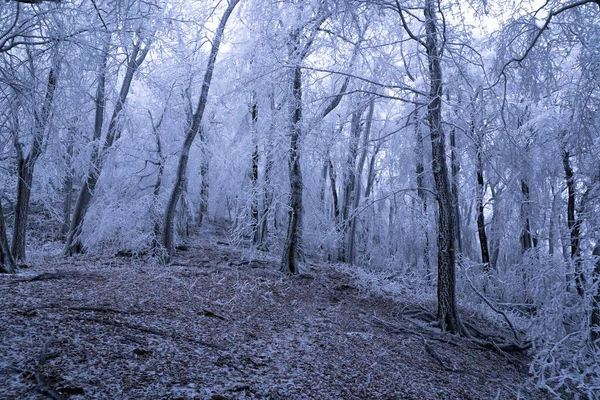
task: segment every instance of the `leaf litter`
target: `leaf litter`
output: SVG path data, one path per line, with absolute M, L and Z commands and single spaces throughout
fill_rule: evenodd
M 227 243 L 222 235 L 206 228 L 174 257 L 172 265 L 164 266 L 151 258 L 77 256 L 68 259 L 49 255 L 21 274 L 0 276 L 0 291 L 3 304 L 0 314 L 0 399 L 278 399 L 477 399 L 546 398 L 527 381 L 528 356 L 509 354 L 476 346 L 468 340 L 437 332 L 430 324 L 433 316 L 429 306 L 359 288 L 361 283 L 343 267 L 330 264 L 306 264 L 301 276 L 288 276 L 279 272 L 276 256 L 265 252 L 248 261 L 248 253 Z M 490 322 L 466 320 L 475 325 Z M 493 333 L 501 328 L 488 326 Z

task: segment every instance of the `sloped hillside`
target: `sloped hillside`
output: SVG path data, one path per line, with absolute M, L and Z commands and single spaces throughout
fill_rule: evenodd
M 164 267 L 149 259 L 119 257 L 104 259 L 89 256 L 69 259 L 51 257 L 16 276 L 0 276 L 0 346 L 0 399 L 9 399 L 455 399 L 478 399 L 545 398 L 526 386 L 527 359 L 483 348 L 473 342 L 437 332 L 429 323 L 433 317 L 427 308 L 362 291 L 354 278 L 335 266 L 307 264 L 302 275 L 289 277 L 277 271 L 277 260 L 266 254 L 251 261 L 222 237 L 205 231 L 186 248 L 178 253 L 172 266 Z M 468 321 L 484 329 L 483 321 Z

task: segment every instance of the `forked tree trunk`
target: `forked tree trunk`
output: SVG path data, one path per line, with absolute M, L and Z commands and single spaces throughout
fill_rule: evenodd
M 32 147 L 29 153 L 26 157 L 23 155 L 21 146 L 16 141 L 18 165 L 17 203 L 16 201 L 13 235 L 11 247 L 12 255 L 16 262 L 24 262 L 26 258 L 25 250 L 26 244 L 26 234 L 32 184 L 35 165 L 44 148 L 42 148 L 46 130 L 49 122 L 56 86 L 56 72 L 53 66 L 48 73 L 47 86 L 44 100 L 40 112 L 34 111 L 34 137 Z
M 356 261 L 356 251 L 355 246 L 357 225 L 358 221 L 357 214 L 359 203 L 360 205 L 362 175 L 367 155 L 368 147 L 369 142 L 375 103 L 373 99 L 370 101 L 364 133 L 362 139 L 361 152 L 356 169 L 355 175 L 357 179 L 353 201 L 352 208 L 352 212 L 350 222 L 350 229 L 348 243 L 348 259 L 349 263 L 354 264 Z
M 188 159 L 191 146 L 200 129 L 205 109 L 207 104 L 209 91 L 216 61 L 220 45 L 223 38 L 225 27 L 228 19 L 239 2 L 239 0 L 231 0 L 221 19 L 213 40 L 209 56 L 196 111 L 193 116 L 192 124 L 188 127 L 179 160 L 176 178 L 169 200 L 166 210 L 163 224 L 162 243 L 168 254 L 172 254 L 175 249 L 174 224 L 176 209 L 184 189 L 184 185 L 186 180 Z
M 438 251 L 438 306 L 437 319 L 442 330 L 460 334 L 468 335 L 459 317 L 456 299 L 456 259 L 454 238 L 456 217 L 455 218 L 447 164 L 444 133 L 442 123 L 442 82 L 441 53 L 438 35 L 439 35 L 436 18 L 437 2 L 433 0 L 426 0 L 425 9 L 425 24 L 426 40 L 425 44 L 427 52 L 430 83 L 430 89 L 428 103 L 428 118 L 432 151 L 432 168 L 437 196 L 438 210 L 438 233 L 437 237 Z
M 106 99 L 105 84 L 106 80 L 108 55 L 110 41 L 110 37 L 105 44 L 103 51 L 103 56 L 96 95 L 95 121 L 93 138 L 94 144 L 90 169 L 79 193 L 64 251 L 65 255 L 71 255 L 82 252 L 83 248 L 80 236 L 83 225 L 89 206 L 94 194 L 96 185 L 103 167 L 103 159 L 106 152 L 120 136 L 122 128 L 119 119 L 130 89 L 134 74 L 147 56 L 149 49 L 149 44 L 142 48 L 143 43 L 141 40 L 135 43 L 132 53 L 130 54 L 124 79 L 112 114 L 104 143 L 100 147 Z

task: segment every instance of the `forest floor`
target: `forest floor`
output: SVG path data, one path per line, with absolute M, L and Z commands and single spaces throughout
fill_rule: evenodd
M 547 398 L 527 383 L 528 357 L 487 349 L 471 341 L 437 331 L 431 324 L 432 308 L 362 289 L 359 281 L 340 266 L 308 263 L 300 276 L 287 276 L 278 271 L 278 259 L 268 253 L 260 253 L 250 262 L 244 250 L 229 244 L 223 231 L 205 229 L 176 254 L 173 265 L 164 267 L 148 258 L 79 256 L 66 259 L 57 255 L 40 258 L 33 266 L 14 276 L 0 276 L 0 399 L 418 399 L 538 399 Z M 497 333 L 503 331 L 479 318 L 464 316 L 467 323 Z

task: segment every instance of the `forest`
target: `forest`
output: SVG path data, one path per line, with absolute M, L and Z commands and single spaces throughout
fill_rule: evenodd
M 175 399 L 310 398 L 533 398 L 598 399 L 600 391 L 600 0 L 5 0 L 0 3 L 0 370 L 0 398 L 171 398 Z M 423 375 L 388 360 L 401 352 L 428 363 Z M 199 353 L 226 377 L 189 365 Z M 88 367 L 75 373 L 78 356 Z M 120 351 L 134 358 L 121 361 Z

